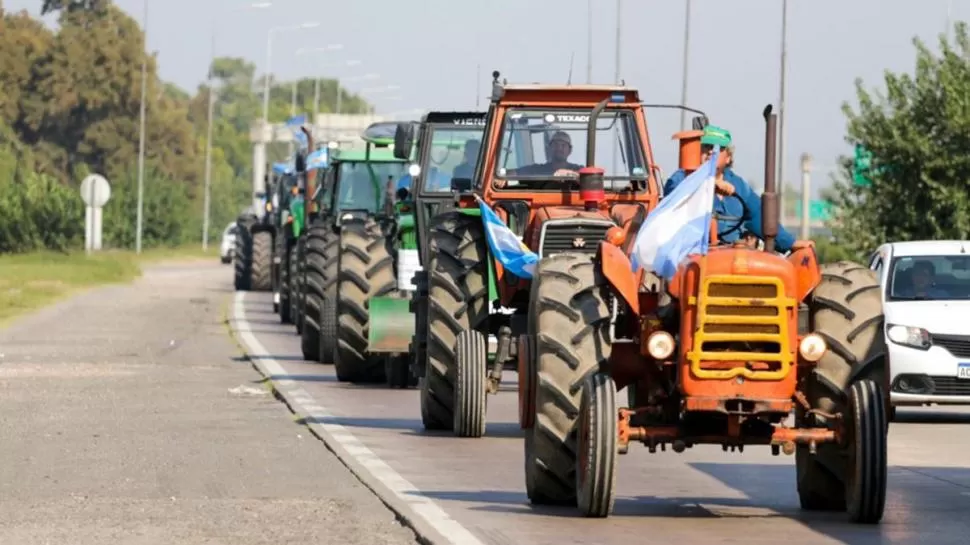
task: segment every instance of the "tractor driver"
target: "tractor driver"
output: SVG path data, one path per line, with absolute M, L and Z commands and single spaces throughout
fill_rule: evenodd
M 481 144 L 480 140 L 476 139 L 470 139 L 465 142 L 464 149 L 464 158 L 463 162 L 456 166 L 453 170 L 452 178 L 470 179 L 473 177 L 474 171 L 476 165 Z
M 733 243 L 742 238 L 742 229 L 737 229 L 738 218 L 743 218 L 743 230 L 763 240 L 761 198 L 747 182 L 733 171 L 733 146 L 730 132 L 716 126 L 708 125 L 704 129 L 701 139 L 701 162 L 709 160 L 715 145 L 721 148 L 717 167 L 716 190 L 713 207 L 716 214 L 727 218 L 718 220 L 719 238 L 722 242 Z M 796 239 L 780 225 L 776 239 L 776 250 L 781 253 L 792 251 Z M 677 169 L 664 184 L 664 195 L 669 195 L 688 175 L 683 169 Z
M 568 158 L 573 149 L 570 135 L 564 131 L 560 130 L 555 132 L 546 147 L 547 162 L 543 163 L 536 163 L 515 169 L 510 169 L 509 175 L 568 177 L 576 178 L 579 172 L 584 166 L 568 162 Z M 534 189 L 547 190 L 561 189 L 561 181 L 548 181 L 530 184 Z M 502 188 L 506 186 L 506 180 L 499 179 L 494 182 L 495 187 Z

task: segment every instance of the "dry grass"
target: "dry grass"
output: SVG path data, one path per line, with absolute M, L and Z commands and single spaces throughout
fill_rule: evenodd
M 141 275 L 141 264 L 169 260 L 218 259 L 218 247 L 210 245 L 208 253 L 202 253 L 200 244 L 179 248 L 164 248 L 145 250 L 140 256 L 130 251 L 106 251 L 87 256 L 83 251 L 67 254 L 48 252 L 0 256 L 0 325 L 18 316 L 37 309 L 87 288 L 109 284 L 130 282 Z

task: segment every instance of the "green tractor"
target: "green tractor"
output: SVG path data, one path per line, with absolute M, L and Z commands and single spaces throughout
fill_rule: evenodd
M 234 286 L 237 291 L 270 291 L 273 287 L 272 258 L 276 228 L 274 221 L 274 205 L 271 199 L 274 188 L 279 185 L 281 177 L 285 176 L 291 169 L 287 164 L 277 163 L 272 167 L 272 179 L 269 173 L 264 178 L 264 190 L 254 195 L 262 201 L 258 209 L 249 208 L 237 218 L 238 229 L 234 249 Z M 274 300 L 274 312 L 278 310 L 278 303 Z
M 305 162 L 302 152 L 297 152 L 295 159 L 295 168 L 287 170 L 282 176 L 278 177 L 277 182 L 273 188 L 273 221 L 275 233 L 274 249 L 272 259 L 272 280 L 274 296 L 274 311 L 278 312 L 281 322 L 285 324 L 292 323 L 295 315 L 295 305 L 292 297 L 293 289 L 294 267 L 297 251 L 297 243 L 304 225 L 304 214 Z
M 427 274 L 421 268 L 428 260 L 428 220 L 443 208 L 452 205 L 451 177 L 470 179 L 474 170 L 484 129 L 485 114 L 481 112 L 428 112 L 420 123 L 399 124 L 395 134 L 394 155 L 400 160 L 412 158 L 415 162 L 409 167 L 410 189 L 399 188 L 397 252 L 398 292 L 372 298 L 370 304 L 370 326 L 368 342 L 370 352 L 385 355 L 387 384 L 392 387 L 414 386 L 425 370 L 427 362 Z
M 372 298 L 388 294 L 396 290 L 393 240 L 398 232 L 394 185 L 407 171 L 407 162 L 394 157 L 390 149 L 397 123 L 374 123 L 362 133 L 365 149 L 331 149 L 327 168 L 317 172 L 311 210 L 306 217 L 305 256 L 302 260 L 302 277 L 303 325 L 301 335 L 304 358 L 308 360 L 334 363 L 338 380 L 354 382 L 380 382 L 385 380 L 384 359 L 368 352 L 369 302 Z

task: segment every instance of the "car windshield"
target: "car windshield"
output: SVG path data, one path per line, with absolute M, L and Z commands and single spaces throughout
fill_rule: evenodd
M 894 258 L 889 272 L 890 280 L 887 285 L 887 300 L 894 301 L 917 300 L 970 300 L 970 255 L 903 256 Z
M 428 164 L 422 165 L 422 170 L 428 174 L 421 176 L 424 191 L 438 193 L 451 192 L 451 178 L 472 178 L 478 161 L 478 154 L 484 132 L 484 125 L 462 125 L 458 126 L 450 125 L 434 127 L 429 131 L 432 142 L 426 158 L 421 158 Z
M 585 165 L 587 149 L 587 133 L 590 109 L 537 110 L 533 109 L 511 109 L 506 113 L 495 171 L 496 178 L 507 181 L 502 186 L 512 190 L 561 190 L 562 181 L 578 175 L 578 170 Z M 633 112 L 626 110 L 605 110 L 597 121 L 595 159 L 596 165 L 605 170 L 604 177 L 606 189 L 619 191 L 629 186 L 631 179 L 646 179 L 647 167 Z
M 337 209 L 342 210 L 352 209 L 365 210 L 374 213 L 382 210 L 387 188 L 388 181 L 395 182 L 407 173 L 407 165 L 403 162 L 376 162 L 348 161 L 340 163 L 339 170 Z

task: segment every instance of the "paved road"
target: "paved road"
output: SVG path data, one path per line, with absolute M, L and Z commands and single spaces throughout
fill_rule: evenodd
M 506 372 L 505 391 L 490 399 L 487 438 L 459 439 L 446 435 L 431 435 L 421 430 L 417 392 L 337 383 L 330 365 L 303 362 L 293 327 L 279 325 L 267 293 L 238 293 L 232 312 L 243 345 L 275 381 L 296 412 L 373 487 L 434 543 L 545 545 L 586 544 L 754 544 L 819 545 L 829 543 L 967 545 L 970 533 L 970 411 L 957 409 L 932 411 L 920 409 L 905 411 L 891 428 L 890 487 L 886 516 L 881 526 L 852 526 L 839 514 L 811 514 L 800 511 L 794 484 L 794 457 L 772 457 L 768 448 L 748 448 L 744 454 L 723 453 L 719 447 L 696 447 L 680 455 L 669 452 L 652 455 L 635 444 L 620 461 L 616 516 L 606 520 L 576 518 L 570 509 L 535 509 L 529 506 L 523 487 L 523 445 L 516 419 L 515 376 Z
M 24 319 L 0 333 L 0 543 L 12 545 L 53 544 L 75 545 L 316 544 L 365 545 L 415 543 L 415 537 L 317 438 L 293 422 L 294 416 L 274 398 L 230 336 L 224 315 L 232 299 L 229 269 L 213 260 L 213 264 L 173 265 L 155 268 L 135 284 L 93 291 Z

